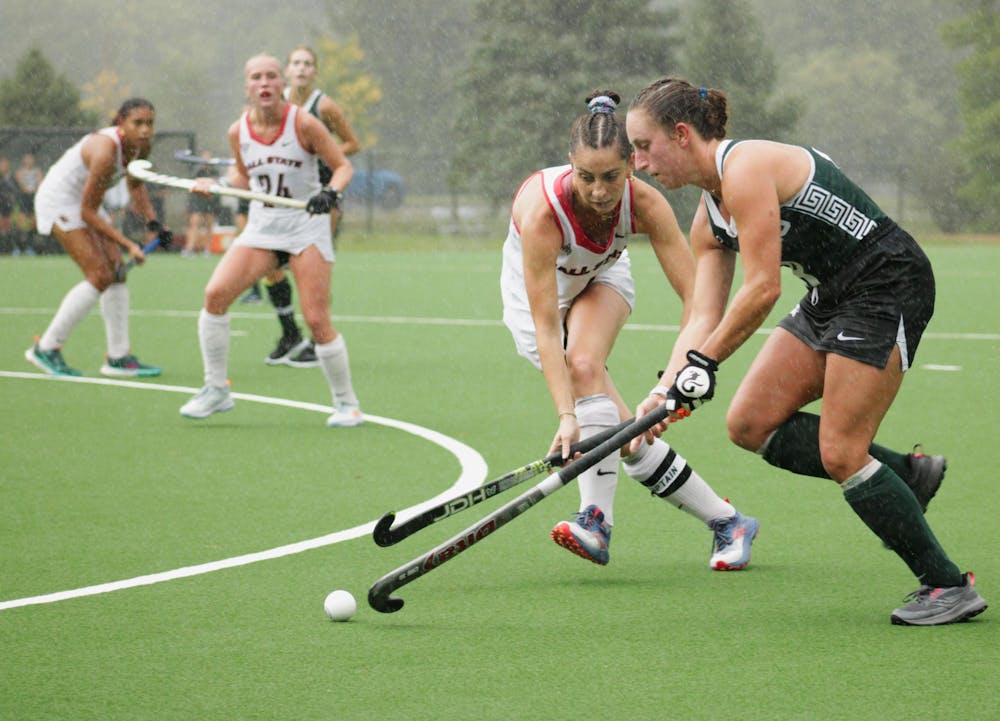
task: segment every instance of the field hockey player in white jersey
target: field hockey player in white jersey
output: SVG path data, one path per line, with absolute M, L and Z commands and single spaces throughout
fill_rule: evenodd
M 346 344 L 329 319 L 330 284 L 334 255 L 328 213 L 338 208 L 342 192 L 353 176 L 352 166 L 323 123 L 284 99 L 281 61 L 268 54 L 259 54 L 246 61 L 245 78 L 248 108 L 229 129 L 229 140 L 235 162 L 226 179 L 232 186 L 309 202 L 305 211 L 267 205 L 255 200 L 250 205 L 247 224 L 221 259 L 205 289 L 204 307 L 199 315 L 198 332 L 205 373 L 203 388 L 179 410 L 188 418 L 203 418 L 234 407 L 227 379 L 230 327 L 229 307 L 248 287 L 268 272 L 287 264 L 299 289 L 302 312 L 316 346 L 316 354 L 331 391 L 334 411 L 326 421 L 329 427 L 356 426 L 364 421 L 352 383 Z M 320 185 L 317 163 L 320 158 L 333 170 L 329 185 Z M 191 192 L 207 193 L 216 179 L 199 178 Z
M 287 85 L 284 91 L 285 99 L 318 118 L 337 139 L 344 154 L 350 156 L 360 151 L 360 143 L 342 109 L 328 95 L 314 87 L 318 70 L 317 55 L 308 46 L 298 46 L 289 53 L 285 73 Z M 265 360 L 268 365 L 284 364 L 300 368 L 318 365 L 313 342 L 303 337 L 295 318 L 292 287 L 284 271 L 279 268 L 267 274 L 263 282 L 269 298 L 276 312 L 282 333 L 275 347 Z M 342 208 L 330 212 L 331 233 L 337 238 Z M 326 164 L 319 161 L 320 183 L 327 184 L 332 172 Z M 254 298 L 260 299 L 259 284 L 254 284 L 241 302 L 253 302 Z
M 693 259 L 670 205 L 660 193 L 631 174 L 631 151 L 623 120 L 614 112 L 621 98 L 611 91 L 596 91 L 587 98 L 588 111 L 576 119 L 570 131 L 569 164 L 537 171 L 524 181 L 514 198 L 508 235 L 503 248 L 501 284 L 505 323 L 513 335 L 518 352 L 542 371 L 557 411 L 558 427 L 550 450 L 567 456 L 571 444 L 613 426 L 632 416 L 605 367 L 614 343 L 631 312 L 635 294 L 626 244 L 630 234 L 646 234 L 667 280 L 686 305 L 693 289 Z M 704 522 L 714 534 L 710 565 L 713 570 L 738 570 L 749 564 L 751 545 L 760 527 L 757 520 L 739 513 L 728 501 L 721 499 L 674 449 L 660 439 L 624 458 L 624 471 L 656 495 Z M 580 510 L 550 532 L 554 542 L 596 564 L 607 564 L 620 457 L 615 453 L 579 476 Z
M 130 161 L 148 156 L 153 139 L 155 112 L 151 102 L 142 98 L 132 98 L 122 103 L 111 126 L 89 134 L 64 153 L 48 171 L 35 196 L 35 213 L 38 231 L 41 235 L 53 235 L 83 272 L 84 279 L 67 293 L 45 332 L 25 354 L 27 360 L 51 375 L 80 376 L 80 371 L 67 365 L 60 351 L 75 328 L 99 301 L 105 326 L 108 354 L 99 372 L 107 376 L 148 377 L 161 375 L 161 368 L 140 362 L 131 352 L 129 330 L 129 293 L 125 280 L 122 250 L 138 263 L 144 262 L 145 255 L 141 247 L 116 228 L 102 204 L 106 192 L 121 180 Z M 157 219 L 144 184 L 128 175 L 126 182 L 133 210 L 146 221 L 150 236 L 159 235 L 161 245 L 168 245 L 172 235 Z

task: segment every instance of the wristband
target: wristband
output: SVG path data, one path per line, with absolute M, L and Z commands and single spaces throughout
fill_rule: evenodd
M 663 398 L 664 399 L 668 398 L 669 389 L 661 385 L 657 385 L 650 391 L 648 395 L 655 395 Z

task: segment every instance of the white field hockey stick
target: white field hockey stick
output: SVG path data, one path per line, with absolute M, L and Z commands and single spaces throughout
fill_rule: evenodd
M 209 166 L 227 166 L 235 164 L 234 158 L 217 157 L 205 158 L 196 154 L 189 149 L 175 151 L 174 158 L 177 160 L 186 163 Z
M 128 173 L 137 179 L 147 183 L 191 191 L 195 183 L 195 179 L 186 179 L 159 173 L 153 171 L 151 161 L 139 159 L 131 161 L 128 165 Z M 259 201 L 267 204 L 302 210 L 306 208 L 306 201 L 215 184 L 208 187 L 208 192 L 213 194 L 234 197 L 254 201 Z
M 387 547 L 395 544 L 427 526 L 437 523 L 473 506 L 490 499 L 513 487 L 538 475 L 551 473 L 554 468 L 562 466 L 565 462 L 560 451 L 511 471 L 465 494 L 457 496 L 404 521 L 394 528 L 395 512 L 388 512 L 380 518 L 373 531 L 373 539 L 378 546 Z M 571 446 L 570 457 L 586 453 L 631 424 L 632 419 L 589 437 Z
M 369 591 L 368 602 L 374 610 L 384 613 L 396 612 L 404 606 L 403 599 L 391 596 L 391 592 L 435 569 L 489 535 L 571 481 L 609 455 L 617 452 L 634 438 L 638 437 L 670 415 L 665 403 L 629 425 L 556 473 L 549 476 L 527 491 L 473 525 L 422 555 L 385 575 L 373 584 Z

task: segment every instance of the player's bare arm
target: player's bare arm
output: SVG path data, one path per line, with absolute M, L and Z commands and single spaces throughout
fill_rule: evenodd
M 320 102 L 319 111 L 323 122 L 329 130 L 339 139 L 342 152 L 346 155 L 351 155 L 360 151 L 361 147 L 358 139 L 341 108 L 328 97 L 324 95 Z
M 344 152 L 325 126 L 316 118 L 305 113 L 298 113 L 297 117 L 300 124 L 298 129 L 301 134 L 304 146 L 325 162 L 332 169 L 333 174 L 328 186 L 343 192 L 351 180 L 354 173 L 353 167 Z

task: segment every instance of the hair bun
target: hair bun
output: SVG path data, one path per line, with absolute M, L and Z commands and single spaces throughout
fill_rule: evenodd
M 617 101 L 613 98 L 607 95 L 600 95 L 593 98 L 588 101 L 588 108 L 591 113 L 601 113 L 614 114 L 617 107 Z

